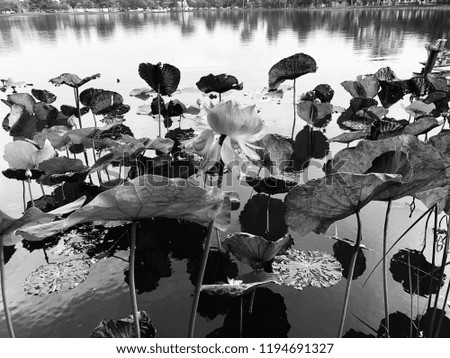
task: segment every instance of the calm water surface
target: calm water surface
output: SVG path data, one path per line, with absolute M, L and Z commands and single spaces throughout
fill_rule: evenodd
M 270 67 L 282 58 L 301 51 L 313 56 L 318 63 L 318 72 L 302 77 L 297 83 L 297 94 L 309 90 L 321 83 L 328 83 L 336 90 L 334 104 L 347 107 L 351 96 L 339 85 L 342 81 L 355 79 L 356 75 L 374 73 L 379 67 L 390 66 L 400 78 L 409 78 L 426 58 L 425 43 L 447 36 L 450 25 L 450 11 L 438 10 L 393 10 L 318 11 L 282 12 L 278 11 L 170 13 L 75 14 L 0 17 L 0 77 L 22 80 L 52 91 L 58 96 L 57 105 L 74 102 L 69 87 L 54 88 L 47 80 L 64 72 L 76 73 L 82 77 L 101 72 L 101 78 L 86 85 L 118 91 L 133 109 L 125 116 L 136 137 L 156 137 L 157 123 L 134 114 L 141 101 L 128 96 L 129 90 L 146 85 L 137 72 L 138 63 L 144 62 L 173 64 L 181 70 L 180 98 L 194 105 L 197 98 L 207 99 L 194 88 L 199 78 L 210 73 L 230 73 L 245 83 L 243 93 L 231 92 L 226 97 L 237 99 L 246 104 L 256 104 L 270 131 L 290 135 L 292 112 L 292 92 L 287 83 L 285 97 L 280 104 L 264 101 L 262 96 Z M 29 252 L 19 243 L 6 266 L 8 295 L 17 336 L 25 337 L 87 337 L 103 318 L 120 318 L 130 314 L 128 286 L 125 281 L 127 250 L 118 250 L 116 256 L 93 265 L 88 279 L 75 289 L 41 298 L 24 294 L 22 283 L 32 270 L 45 263 L 42 249 Z M 153 237 L 164 237 L 141 248 L 138 304 L 154 318 L 159 337 L 185 337 L 195 280 L 199 264 L 204 229 L 191 227 L 175 227 L 169 231 L 164 223 L 141 231 Z M 334 337 L 337 331 L 346 279 L 330 289 L 308 289 L 297 291 L 273 285 L 257 291 L 253 316 L 244 321 L 244 334 L 253 336 Z M 364 240 L 375 252 L 365 251 L 367 270 L 354 282 L 349 311 L 377 329 L 383 316 L 381 283 L 379 270 L 363 288 L 362 283 L 380 258 L 382 227 L 385 204 L 373 203 L 362 211 Z M 196 334 L 200 337 L 238 335 L 237 302 L 220 298 L 201 298 Z M 241 211 L 233 211 L 233 224 L 229 232 L 263 226 L 264 215 L 256 216 L 252 210 L 265 208 L 265 197 L 256 196 L 246 205 L 251 193 L 248 187 L 234 186 L 241 193 Z M 0 179 L 1 210 L 18 217 L 22 211 L 20 182 L 8 181 L 3 175 Z M 405 201 L 393 203 L 393 226 L 390 231 L 391 244 L 424 210 L 420 205 L 411 218 Z M 296 249 L 319 250 L 333 253 L 334 241 L 311 233 L 305 237 L 296 236 Z M 391 312 L 409 313 L 410 297 L 393 279 L 389 278 Z M 243 265 L 223 257 L 210 264 L 221 280 L 249 270 Z M 423 225 L 400 243 L 393 253 L 404 247 L 422 249 Z M 282 222 L 282 196 L 275 196 L 270 205 L 281 236 L 286 230 Z M 337 224 L 340 236 L 354 238 L 356 231 L 355 219 L 351 217 Z M 345 331 L 351 328 L 371 333 L 359 320 L 349 315 Z M 0 153 L 10 138 L 8 133 L 0 131 Z M 406 118 L 399 103 L 391 111 L 389 115 Z M 0 337 L 7 336 L 4 319 L 0 313 Z M 330 137 L 340 132 L 331 124 L 326 135 Z M 0 119 L 7 115 L 7 106 L 0 105 Z M 0 170 L 7 169 L 7 163 L 0 159 Z M 61 257 L 50 254 L 50 261 L 60 261 Z M 35 195 L 41 195 L 36 185 Z M 332 152 L 343 147 L 334 146 Z

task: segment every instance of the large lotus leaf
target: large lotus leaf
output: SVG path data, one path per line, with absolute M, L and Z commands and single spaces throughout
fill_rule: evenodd
M 70 143 L 70 137 L 64 137 L 64 134 L 68 131 L 67 127 L 63 126 L 54 126 L 50 128 L 45 128 L 40 132 L 33 137 L 33 141 L 37 143 L 40 147 L 44 146 L 46 139 L 50 142 L 53 148 L 59 150 L 66 146 L 66 145 Z
M 154 65 L 150 63 L 141 63 L 138 68 L 138 72 L 141 78 L 145 80 L 153 89 L 161 95 L 165 96 L 166 95 L 170 96 L 172 94 L 176 91 L 180 81 L 180 73 L 179 69 L 174 66 L 169 64 L 165 64 L 161 66 L 161 62 Z
M 9 132 L 10 136 L 20 138 L 24 138 L 28 139 L 32 138 L 34 134 L 38 131 L 42 129 L 45 123 L 39 121 L 34 114 L 31 114 L 24 110 L 21 116 L 11 127 Z M 6 124 L 6 118 L 4 124 Z
M 203 285 L 202 284 L 201 291 L 206 293 L 210 295 L 224 295 L 232 297 L 236 297 L 241 296 L 247 293 L 252 289 L 270 283 L 279 283 L 276 276 L 272 273 L 268 273 L 264 271 L 254 271 L 244 275 L 239 276 L 235 279 L 228 279 L 228 283 Z
M 391 185 L 400 182 L 401 176 L 397 175 L 375 174 L 377 173 L 365 174 L 337 173 L 327 175 L 323 178 L 309 181 L 303 185 L 294 188 L 285 196 L 285 217 L 287 225 L 293 230 L 298 232 L 303 235 L 313 231 L 318 234 L 326 232 L 331 224 L 337 221 L 345 218 L 357 212 Z
M 222 243 L 224 249 L 231 252 L 238 260 L 249 265 L 254 269 L 261 269 L 263 264 L 273 259 L 278 254 L 283 252 L 293 244 L 293 240 L 291 235 L 287 234 L 282 238 L 276 241 L 269 241 L 259 236 L 258 236 L 242 232 L 228 235 Z
M 86 199 L 84 195 L 83 197 L 52 211 L 45 213 L 36 207 L 32 207 L 25 212 L 20 218 L 16 219 L 7 215 L 0 210 L 0 235 L 5 246 L 11 246 L 23 240 L 23 237 L 17 233 L 17 230 L 22 229 L 40 224 L 47 223 L 52 221 L 59 216 L 75 211 L 81 207 Z
M 358 76 L 356 81 L 345 81 L 340 84 L 351 94 L 353 98 L 361 97 L 368 98 L 374 98 L 378 94 L 379 86 L 379 82 L 378 78 L 374 75 L 367 75 L 363 77 L 362 76 Z
M 35 105 L 33 110 L 34 110 L 35 115 L 38 120 L 49 123 L 54 123 L 54 122 L 58 116 L 58 111 L 54 106 L 41 102 L 40 102 Z
M 217 75 L 209 74 L 208 76 L 204 76 L 200 78 L 200 79 L 196 84 L 197 88 L 201 91 L 207 94 L 211 92 L 223 93 L 233 89 L 238 90 L 243 90 L 243 84 L 238 82 L 237 78 L 231 75 L 223 74 Z
M 126 318 L 117 320 L 109 320 L 105 319 L 101 321 L 99 325 L 96 327 L 91 335 L 91 338 L 136 338 L 133 315 L 131 315 Z M 140 332 L 140 337 L 145 338 L 155 338 L 157 331 L 153 322 L 148 314 L 144 311 L 138 311 L 138 316 Z
M 23 106 L 26 110 L 27 112 L 32 113 L 33 113 L 33 108 L 36 103 L 35 99 L 29 94 L 27 93 L 16 93 L 7 96 L 7 101 L 11 103 L 11 104 L 15 104 Z
M 280 84 L 287 80 L 293 80 L 299 77 L 308 73 L 312 73 L 316 72 L 317 68 L 316 61 L 310 56 L 306 54 L 302 53 L 299 53 L 283 59 L 276 63 L 269 71 L 269 91 L 273 91 L 277 90 Z
M 186 110 L 186 106 L 180 101 L 176 99 L 175 100 L 171 100 L 167 105 L 167 115 L 170 117 L 181 116 L 184 112 Z
M 406 112 L 411 115 L 415 118 L 420 117 L 427 115 L 437 107 L 432 103 L 428 104 L 426 104 L 422 101 L 416 100 L 405 108 Z
M 88 167 L 85 167 L 82 161 L 78 159 L 74 159 L 66 157 L 58 157 L 49 159 L 40 163 L 39 165 L 39 169 L 45 172 L 47 175 L 52 174 L 61 174 L 69 172 L 79 172 L 83 171 Z
M 15 104 L 13 104 L 10 111 L 9 115 L 5 118 L 2 124 L 3 129 L 7 130 L 5 131 L 10 131 L 22 116 L 25 110 L 23 106 Z
M 90 265 L 90 261 L 85 259 L 74 259 L 65 261 L 41 266 L 35 270 L 28 276 L 23 284 L 24 290 L 29 294 L 41 296 L 45 296 L 52 293 L 72 289 L 85 280 L 89 273 Z
M 272 264 L 274 275 L 285 285 L 290 286 L 296 289 L 301 290 L 306 287 L 312 287 L 323 288 L 330 287 L 338 283 L 342 277 L 342 267 L 338 260 L 332 256 L 326 253 L 317 251 L 310 251 L 306 252 L 293 249 L 289 249 L 285 255 L 277 256 Z
M 347 144 L 353 141 L 362 139 L 366 139 L 369 134 L 368 132 L 364 131 L 356 131 L 354 132 L 345 132 L 337 136 L 327 140 L 329 141 L 327 142 L 332 142 L 345 143 Z
M 256 150 L 260 157 L 262 166 L 268 168 L 272 174 L 276 175 L 287 168 L 292 167 L 292 155 L 294 151 L 293 142 L 288 138 L 275 134 L 267 134 L 260 140 L 254 143 L 255 145 L 264 149 L 258 149 Z
M 129 221 L 155 217 L 163 217 L 183 219 L 188 221 L 192 221 L 205 226 L 217 215 L 221 208 L 223 202 L 223 198 L 216 189 L 207 190 L 193 185 L 187 180 L 181 179 L 170 179 L 158 176 L 144 175 L 131 180 L 120 186 L 103 192 L 96 196 L 92 201 L 63 220 L 36 226 L 26 230 L 27 239 L 37 241 L 78 224 L 91 221 Z
M 403 175 L 402 184 L 394 186 L 380 197 L 379 200 L 383 200 L 390 199 L 394 200 L 408 195 L 412 195 L 419 191 L 430 189 L 439 185 L 439 181 L 445 178 L 446 164 L 441 154 L 438 150 L 431 145 L 420 141 L 417 137 L 409 135 L 403 135 L 376 141 L 360 141 L 356 147 L 344 149 L 337 153 L 333 159 L 333 167 L 328 171 L 329 173 L 348 172 L 361 174 L 369 172 L 373 172 L 395 174 Z M 402 155 L 390 155 L 396 153 Z
M 79 97 L 80 101 L 84 106 L 89 107 L 91 106 L 92 99 L 96 96 L 100 94 L 104 91 L 103 89 L 89 88 L 87 88 L 80 93 Z
M 379 98 L 383 107 L 388 108 L 403 98 L 405 94 L 409 93 L 408 85 L 406 81 L 380 81 L 381 90 L 378 95 Z
M 122 103 L 109 112 L 105 114 L 104 120 L 105 122 L 109 122 L 118 120 L 123 119 L 123 116 L 131 110 L 131 106 Z
M 48 81 L 50 82 L 57 86 L 64 84 L 68 85 L 68 86 L 76 88 L 81 86 L 90 81 L 96 79 L 100 77 L 100 74 L 98 73 L 91 76 L 86 77 L 82 79 L 76 75 L 74 74 L 68 73 L 64 73 L 59 76 L 51 79 Z
M 51 103 L 55 102 L 57 97 L 52 93 L 46 90 L 32 89 L 31 92 L 34 97 L 38 100 L 47 104 L 51 104 Z
M 450 214 L 450 186 L 449 181 L 445 180 L 442 182 L 442 186 L 437 187 L 427 190 L 416 193 L 414 196 L 422 202 L 427 208 L 431 208 L 432 206 L 436 205 L 439 213 L 443 211 L 447 214 Z
M 49 141 L 46 140 L 43 148 L 41 149 L 35 145 L 27 141 L 19 140 L 6 144 L 4 150 L 5 153 L 3 158 L 8 162 L 10 168 L 19 169 L 32 169 L 37 167 L 42 162 L 48 159 L 53 158 L 56 154 L 54 149 L 51 145 Z
M 298 116 L 309 124 L 313 125 L 314 127 L 321 128 L 326 126 L 331 120 L 331 115 L 333 112 L 333 106 L 329 103 L 315 103 L 311 101 L 302 101 L 297 104 L 297 112 Z
M 271 177 L 252 177 L 246 176 L 245 179 L 246 183 L 250 185 L 257 193 L 265 193 L 271 195 L 286 193 L 292 188 L 297 185 L 297 182 L 274 177 L 270 176 Z
M 99 115 L 104 115 L 114 110 L 120 106 L 123 102 L 123 97 L 119 93 L 111 91 L 102 91 L 102 92 L 94 96 L 90 102 L 89 106 L 94 114 Z
M 403 134 L 408 134 L 417 136 L 423 134 L 428 133 L 428 132 L 441 124 L 435 117 L 431 117 L 427 116 L 428 117 L 423 117 L 415 120 L 413 123 L 409 124 L 404 127 Z

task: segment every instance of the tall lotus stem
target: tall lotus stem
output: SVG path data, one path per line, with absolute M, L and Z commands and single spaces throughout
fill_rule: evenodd
M 6 295 L 5 280 L 4 252 L 3 239 L 4 238 L 0 237 L 0 279 L 2 296 L 3 306 L 5 314 L 5 317 L 9 334 L 11 338 L 15 338 L 15 336 L 14 332 L 10 315 L 10 312 L 8 307 Z
M 222 101 L 221 93 L 217 94 L 219 95 L 219 102 L 223 102 Z
M 26 182 L 22 181 L 22 197 L 24 209 L 25 212 L 27 207 L 26 204 L 26 196 L 25 183 Z
M 77 86 L 75 87 L 74 88 L 74 94 L 76 107 L 79 124 L 79 127 L 82 128 L 81 117 L 80 104 L 79 95 L 79 91 Z
M 344 302 L 342 311 L 340 324 L 338 334 L 338 338 L 342 337 L 348 306 L 351 287 L 355 266 L 360 246 L 362 239 L 362 229 L 359 211 L 356 211 L 357 225 L 357 236 L 356 241 L 350 263 L 346 289 L 344 298 Z
M 252 292 L 251 298 L 250 301 L 249 310 L 249 314 L 252 314 L 253 313 L 253 309 L 254 301 L 256 293 L 257 288 L 255 286 L 255 288 Z
M 42 192 L 44 199 L 46 195 L 45 192 L 44 188 L 42 184 L 43 183 L 39 183 L 41 190 L 41 191 Z
M 392 201 L 389 199 L 386 211 L 385 218 L 383 236 L 383 293 L 384 301 L 385 319 L 385 323 L 386 337 L 389 337 L 390 326 L 389 325 L 389 308 L 388 298 L 387 275 L 387 262 L 386 258 L 387 254 L 386 255 L 387 247 L 387 236 L 389 220 L 389 216 L 391 208 Z
M 294 114 L 292 131 L 291 136 L 291 140 L 293 140 L 294 136 L 295 127 L 296 123 L 296 79 L 294 79 L 293 86 L 293 110 Z
M 200 294 L 201 289 L 206 268 L 207 262 L 208 257 L 212 241 L 212 238 L 214 230 L 214 219 L 209 225 L 202 258 L 200 269 L 197 279 L 196 286 L 194 294 L 194 298 L 191 310 L 190 322 L 189 323 L 188 338 L 193 338 L 194 334 L 195 326 L 196 315 Z
M 27 181 L 28 185 L 30 199 L 33 207 L 35 206 L 35 205 L 32 194 L 31 187 L 31 178 L 29 177 Z
M 431 307 L 431 300 L 432 296 L 431 294 L 433 281 L 434 279 L 434 275 L 436 259 L 437 233 L 438 219 L 438 215 L 437 206 L 435 206 L 434 209 L 434 221 L 433 240 L 433 244 L 432 261 L 431 278 L 429 288 L 429 293 L 428 304 L 427 308 L 430 309 Z
M 160 85 L 158 84 L 157 98 L 158 106 L 158 115 L 159 133 L 159 137 L 161 137 L 161 111 L 160 94 Z
M 141 338 L 138 312 L 137 303 L 135 284 L 135 261 L 136 239 L 136 228 L 137 224 L 136 221 L 132 221 L 131 236 L 130 255 L 129 266 L 130 264 L 129 271 L 129 280 L 131 300 L 132 306 L 133 316 L 136 338 Z
M 93 119 L 94 121 L 94 125 L 96 129 L 97 127 L 97 123 L 95 114 L 92 112 Z
M 266 212 L 266 239 L 270 238 L 269 237 L 270 227 L 270 203 L 271 195 L 269 194 L 267 199 Z
M 410 251 L 408 251 L 408 276 L 410 288 L 410 325 L 409 330 L 410 334 L 409 337 L 412 338 L 413 328 L 413 294 L 414 294 L 411 289 L 412 287 L 412 277 L 411 270 L 410 255 Z M 388 321 L 386 319 L 386 321 L 388 325 Z M 417 291 L 417 287 L 416 290 L 414 291 Z

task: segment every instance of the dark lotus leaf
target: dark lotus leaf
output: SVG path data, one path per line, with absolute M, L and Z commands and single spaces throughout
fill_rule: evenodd
M 44 185 L 53 186 L 57 184 L 66 183 L 75 183 L 80 182 L 85 180 L 88 174 L 87 170 L 84 172 L 72 172 L 61 174 L 57 174 L 45 175 L 39 179 L 39 182 L 43 184 Z
M 312 231 L 318 234 L 326 232 L 330 225 L 355 213 L 395 183 L 398 183 L 401 179 L 399 175 L 381 174 L 375 173 L 365 174 L 341 173 L 328 174 L 323 178 L 309 181 L 290 190 L 285 197 L 285 217 L 287 225 L 293 230 L 299 232 L 302 236 Z
M 53 106 L 42 102 L 38 102 L 34 107 L 34 112 L 37 119 L 41 121 L 46 122 L 54 123 L 58 115 L 58 110 Z
M 48 122 L 48 127 L 61 126 L 63 126 L 67 128 L 67 129 L 71 129 L 74 125 L 74 118 L 69 116 L 64 115 L 64 114 L 59 111 L 58 112 L 57 116 L 55 119 Z M 82 113 L 83 116 L 83 110 L 81 113 Z
M 347 144 L 353 141 L 361 139 L 365 139 L 369 136 L 369 132 L 361 131 L 356 131 L 354 132 L 346 132 L 339 135 L 328 140 L 328 142 L 332 142 L 345 143 Z
M 428 91 L 430 87 L 430 83 L 428 79 L 420 76 L 418 77 L 414 77 L 406 81 L 410 93 L 411 93 L 416 97 L 421 97 L 425 95 Z
M 333 106 L 329 103 L 315 103 L 312 101 L 300 101 L 297 105 L 297 113 L 300 118 L 317 128 L 321 128 L 326 127 L 331 120 L 331 115 L 333 111 Z
M 359 97 L 366 98 L 374 98 L 378 94 L 379 86 L 379 82 L 378 78 L 374 75 L 367 75 L 365 76 L 358 76 L 356 81 L 345 81 L 341 83 L 345 90 L 349 92 L 354 99 Z
M 87 89 L 86 89 L 81 92 L 79 97 L 82 104 L 87 107 L 90 107 L 92 99 L 96 96 L 104 91 L 103 89 L 89 88 Z
M 276 277 L 286 286 L 291 286 L 295 289 L 301 290 L 306 287 L 312 287 L 323 288 L 330 287 L 337 284 L 342 279 L 342 267 L 338 260 L 327 253 L 316 251 L 309 251 L 307 252 L 294 249 L 290 249 L 284 254 L 276 256 L 272 265 L 273 271 Z
M 417 327 L 413 321 L 412 328 L 412 332 L 410 331 L 411 323 L 411 318 L 403 313 L 397 311 L 397 312 L 389 314 L 389 338 L 411 338 L 418 337 L 419 332 L 417 331 Z M 384 317 L 380 323 L 379 328 L 377 332 L 377 337 L 386 338 L 386 321 Z M 413 337 L 410 337 L 411 332 Z
M 201 77 L 199 81 L 196 84 L 198 89 L 206 94 L 211 93 L 209 92 L 223 93 L 233 89 L 236 90 L 243 90 L 243 84 L 238 82 L 237 78 L 231 75 L 223 74 L 217 75 L 213 75 L 212 73 L 208 75 Z
M 28 176 L 26 176 L 26 170 L 24 169 L 7 169 L 3 171 L 2 172 L 5 177 L 6 177 L 10 179 L 14 179 L 22 181 L 28 180 Z M 31 175 L 32 173 L 31 179 L 35 179 L 35 180 L 39 178 L 46 173 L 43 173 L 45 172 L 39 170 L 31 169 Z
M 103 91 L 94 96 L 91 100 L 89 106 L 92 112 L 97 115 L 104 115 L 114 110 L 118 107 L 123 103 L 123 97 L 119 93 L 111 91 Z
M 74 154 L 79 154 L 84 152 L 85 150 L 84 145 L 80 143 L 81 144 L 75 144 L 77 143 L 73 144 L 69 147 L 69 151 Z
M 440 91 L 447 92 L 449 89 L 446 78 L 440 77 L 438 77 L 432 74 L 427 74 L 427 79 L 429 83 L 430 89 L 429 87 L 430 92 Z
M 10 136 L 17 137 L 21 137 L 31 139 L 36 132 L 39 131 L 39 122 L 34 114 L 30 114 L 25 110 L 22 115 L 16 123 L 11 127 L 10 131 Z
M 32 272 L 26 279 L 23 285 L 25 292 L 32 295 L 45 296 L 49 294 L 75 288 L 79 284 L 84 281 L 89 273 L 90 264 L 89 260 L 81 259 L 74 259 L 65 261 L 41 266 Z
M 269 241 L 261 237 L 247 233 L 240 232 L 228 235 L 222 243 L 223 248 L 231 253 L 240 261 L 251 266 L 255 270 L 263 269 L 263 264 L 272 260 L 277 255 L 282 254 L 294 244 L 293 238 L 288 234 L 276 241 Z
M 436 107 L 430 114 L 435 117 L 439 117 L 443 112 L 448 112 L 449 110 L 450 92 L 434 92 L 430 94 L 424 99 L 422 101 L 427 104 L 432 103 L 434 103 Z
M 429 337 L 431 338 L 436 336 L 438 338 L 450 338 L 450 320 L 445 314 L 446 312 L 441 309 L 434 310 L 434 308 L 430 307 L 423 316 L 417 316 L 415 322 L 414 320 L 415 325 L 419 327 L 419 330 L 425 334 L 425 337 Z M 439 332 L 436 333 L 437 326 L 436 325 L 436 319 L 442 317 L 443 317 Z M 435 321 L 433 329 L 431 329 L 431 323 L 434 316 Z
M 168 103 L 167 108 L 167 115 L 170 117 L 180 116 L 182 115 L 184 111 L 183 104 L 180 102 L 176 100 L 174 101 L 172 100 Z
M 164 64 L 162 67 L 160 62 L 155 65 L 148 63 L 141 63 L 138 68 L 138 72 L 141 78 L 145 80 L 156 92 L 163 96 L 167 95 L 169 96 L 176 91 L 180 81 L 180 73 L 179 69 L 174 66 L 169 64 Z
M 51 103 L 55 102 L 57 97 L 52 93 L 46 90 L 32 89 L 31 92 L 34 97 L 38 100 L 47 104 L 51 104 Z
M 175 156 L 181 152 L 181 150 L 179 147 L 183 141 L 185 141 L 194 138 L 195 134 L 195 132 L 192 128 L 186 129 L 176 128 L 172 130 L 171 130 L 166 133 L 165 138 L 169 138 L 173 140 L 174 144 L 172 150 L 171 149 L 171 154 Z
M 59 150 L 65 146 L 70 143 L 70 139 L 62 136 L 68 131 L 67 127 L 63 126 L 53 126 L 49 128 L 45 128 L 38 133 L 34 135 L 33 140 L 36 143 L 41 147 L 45 146 L 44 145 L 46 140 L 49 140 L 53 148 Z
M 12 104 L 15 104 L 20 105 L 24 107 L 29 114 L 33 113 L 33 108 L 36 103 L 35 99 L 29 94 L 27 93 L 15 93 L 7 96 L 7 101 Z
M 69 105 L 62 105 L 60 108 L 61 112 L 66 116 L 69 117 L 73 115 L 77 117 L 78 117 L 77 108 Z M 89 112 L 89 108 L 87 107 L 82 107 L 81 106 L 80 111 L 81 116 L 82 116 Z
M 345 333 L 342 337 L 343 338 L 376 338 L 375 336 L 358 331 L 354 330 L 355 329 L 351 329 Z
M 54 197 L 49 195 L 44 195 L 46 196 L 41 196 L 40 198 L 36 199 L 32 202 L 28 201 L 27 205 L 27 209 L 33 208 L 34 207 L 39 209 L 44 212 L 49 212 L 53 210 L 57 209 L 58 205 Z
M 293 80 L 299 77 L 308 73 L 312 73 L 316 72 L 317 68 L 316 61 L 310 56 L 306 54 L 302 53 L 299 53 L 283 59 L 276 63 L 269 71 L 269 91 L 273 91 L 277 90 L 280 84 L 287 80 Z
M 384 139 L 396 136 L 402 134 L 404 128 L 408 125 L 408 121 L 404 120 L 398 121 L 392 118 L 387 118 L 387 117 L 382 120 L 375 120 L 372 124 L 370 128 L 370 135 L 368 139 L 375 140 Z
M 5 131 L 10 131 L 11 129 L 17 122 L 22 116 L 25 111 L 24 107 L 19 105 L 13 104 L 10 108 L 10 112 L 4 119 L 2 123 L 2 126 Z
M 102 320 L 91 335 L 91 338 L 136 338 L 134 326 L 134 317 L 131 315 L 126 318 L 117 320 Z M 138 314 L 140 333 L 141 338 L 155 338 L 157 331 L 153 322 L 145 311 L 139 311 Z
M 59 76 L 51 79 L 48 81 L 50 82 L 57 86 L 64 84 L 74 88 L 80 87 L 86 83 L 92 80 L 96 79 L 100 77 L 100 74 L 98 73 L 91 76 L 86 77 L 82 79 L 77 76 L 77 75 L 69 73 L 64 73 Z
M 438 126 L 439 126 L 439 124 L 438 120 L 434 117 L 423 117 L 416 120 L 412 123 L 405 126 L 403 132 L 403 134 L 409 134 L 417 136 L 423 134 L 427 133 L 431 130 Z
M 399 81 L 399 79 L 394 72 L 390 67 L 383 67 L 385 68 L 381 68 L 373 75 L 380 81 L 386 81 L 388 82 Z
M 273 177 L 267 177 L 263 178 L 257 177 L 246 177 L 245 179 L 246 183 L 250 185 L 257 193 L 265 193 L 271 195 L 286 193 L 292 188 L 296 186 L 298 182 L 285 180 Z
M 351 259 L 354 251 L 354 247 L 348 243 L 343 241 L 337 241 L 333 246 L 333 254 L 335 258 L 339 261 L 342 266 L 343 270 L 342 274 L 347 280 L 349 277 L 349 270 L 351 263 Z M 354 280 L 361 276 L 365 272 L 366 268 L 366 259 L 363 250 L 359 247 L 354 270 L 352 278 Z
M 163 121 L 164 126 L 166 129 L 170 128 L 173 124 L 173 119 L 172 121 L 171 117 L 165 117 Z
M 115 140 L 119 140 L 122 136 L 123 135 L 127 135 L 133 137 L 135 136 L 129 127 L 123 124 L 119 125 L 114 127 L 101 133 L 98 138 L 109 138 Z
M 282 171 L 292 167 L 292 155 L 294 151 L 293 142 L 288 138 L 275 134 L 267 134 L 260 140 L 254 143 L 255 145 L 265 149 L 257 149 L 256 151 L 260 156 L 262 166 L 268 168 L 272 174 L 277 175 Z
M 350 102 L 350 107 L 345 110 L 339 117 L 337 120 L 339 127 L 344 130 L 357 131 L 370 131 L 370 127 L 375 119 L 376 118 L 368 118 L 364 116 L 359 116 L 357 113 L 360 111 L 377 105 L 377 102 L 375 100 L 367 98 L 353 98 Z
M 357 98 L 359 97 L 364 98 L 368 98 L 366 95 L 365 89 L 364 89 L 363 85 L 356 81 L 345 81 L 341 83 L 341 85 L 346 91 L 350 93 L 353 98 Z
M 157 97 L 154 98 L 151 103 L 151 111 L 152 115 L 157 115 L 159 114 L 166 118 L 167 115 L 167 111 L 164 100 L 161 96 Z M 158 104 L 158 97 L 159 99 L 159 107 Z
M 381 90 L 378 95 L 381 103 L 384 108 L 388 108 L 397 102 L 404 97 L 404 95 L 410 92 L 407 83 L 404 81 L 394 81 L 390 82 L 386 81 L 380 81 Z
M 427 261 L 422 252 L 416 250 L 402 249 L 391 258 L 389 270 L 392 274 L 393 279 L 397 282 L 401 283 L 405 292 L 410 293 L 417 294 L 421 296 L 426 297 L 431 294 L 437 294 L 439 290 L 444 284 L 447 276 L 444 274 L 443 279 L 439 280 L 440 267 L 433 266 L 433 264 Z
M 311 158 L 321 159 L 324 158 L 329 150 L 329 144 L 325 135 L 320 131 L 313 131 L 310 127 L 306 126 L 296 135 L 294 146 L 294 151 L 293 155 L 294 163 L 294 169 L 299 170 L 303 169 L 308 166 Z
M 315 96 L 323 103 L 330 103 L 335 93 L 331 86 L 327 84 L 319 84 L 314 88 Z
M 39 169 L 45 172 L 46 175 L 53 174 L 63 174 L 69 172 L 79 172 L 83 171 L 88 167 L 85 167 L 82 161 L 78 159 L 74 159 L 66 157 L 56 157 L 44 161 L 39 164 Z
M 131 108 L 130 106 L 122 103 L 112 110 L 113 111 L 108 112 L 104 118 L 105 121 L 110 121 L 123 118 L 123 115 L 129 112 Z

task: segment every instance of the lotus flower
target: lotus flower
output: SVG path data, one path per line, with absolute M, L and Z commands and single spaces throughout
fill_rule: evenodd
M 207 109 L 207 120 L 209 127 L 201 132 L 197 137 L 182 144 L 187 150 L 202 155 L 206 155 L 205 160 L 202 166 L 202 170 L 206 171 L 213 167 L 215 163 L 221 159 L 227 167 L 233 162 L 240 159 L 235 151 L 238 148 L 248 157 L 255 160 L 260 160 L 259 155 L 252 149 L 262 149 L 252 144 L 264 136 L 263 130 L 264 123 L 255 110 L 255 106 L 243 107 L 235 101 L 228 101 Z M 222 135 L 219 139 L 215 139 L 216 134 Z

